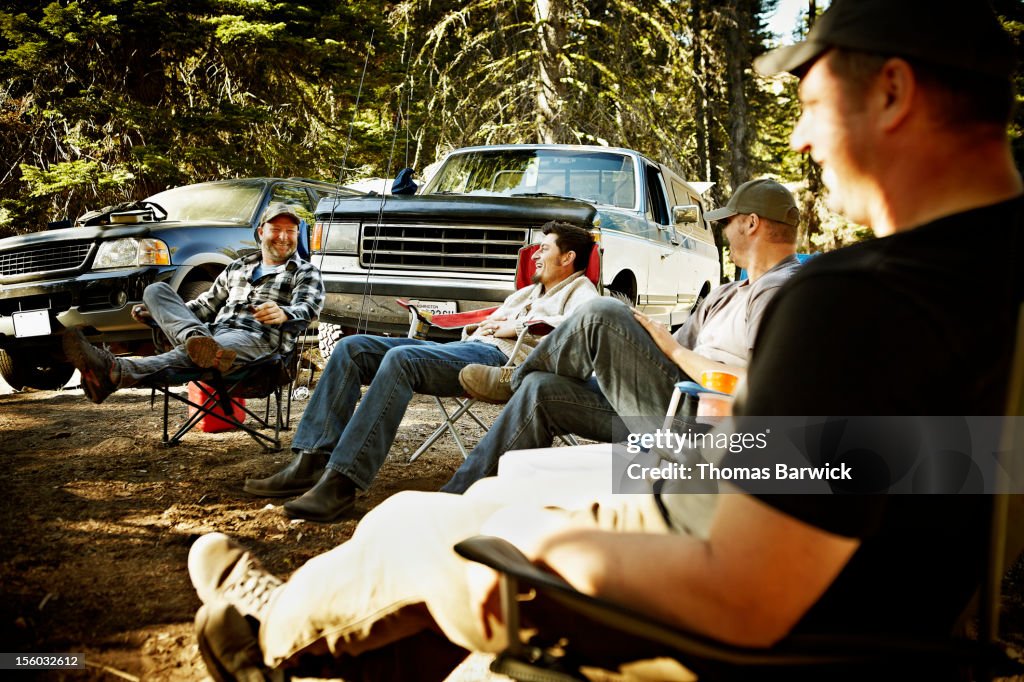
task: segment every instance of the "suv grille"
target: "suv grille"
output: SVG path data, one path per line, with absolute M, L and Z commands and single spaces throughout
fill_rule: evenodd
M 52 246 L 36 247 L 5 253 L 0 253 L 0 276 L 6 277 L 41 272 L 48 272 L 62 270 L 77 269 L 83 266 L 92 246 L 90 241 Z
M 504 227 L 465 225 L 460 226 L 387 224 L 377 227 L 371 224 L 363 226 L 360 253 L 360 264 L 364 267 L 388 267 L 402 269 L 453 270 L 515 274 L 518 250 L 527 243 L 529 227 Z

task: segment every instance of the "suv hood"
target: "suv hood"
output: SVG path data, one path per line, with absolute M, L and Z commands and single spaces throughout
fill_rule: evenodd
M 99 238 L 108 239 L 131 237 L 143 237 L 155 234 L 168 227 L 214 226 L 245 227 L 248 223 L 236 223 L 201 221 L 164 221 L 138 224 L 126 224 L 99 226 L 85 226 L 41 231 L 7 238 L 0 240 L 0 250 L 4 250 L 44 243 L 92 241 Z
M 549 197 L 517 197 L 450 195 L 425 195 L 403 196 L 383 196 L 383 209 L 381 205 L 382 197 L 324 198 L 319 202 L 316 213 L 319 220 L 337 213 L 346 220 L 375 220 L 380 213 L 390 220 L 398 219 L 415 220 L 427 218 L 435 220 L 439 214 L 448 219 L 471 221 L 480 220 L 528 224 L 558 220 L 590 228 L 598 212 L 592 204 L 574 199 Z

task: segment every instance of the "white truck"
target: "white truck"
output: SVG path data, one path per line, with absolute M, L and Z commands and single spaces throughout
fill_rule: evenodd
M 604 293 L 617 292 L 648 314 L 673 327 L 683 322 L 697 299 L 720 281 L 719 256 L 698 190 L 664 166 L 628 149 L 587 146 L 521 144 L 464 148 L 451 153 L 418 194 L 324 198 L 317 207 L 312 247 L 313 261 L 323 270 L 328 302 L 322 319 L 341 325 L 347 332 L 405 333 L 409 313 L 394 302 L 397 297 L 419 301 L 420 307 L 441 312 L 458 312 L 496 305 L 512 293 L 518 248 L 540 239 L 540 226 L 554 218 L 590 229 L 602 246 L 602 285 Z

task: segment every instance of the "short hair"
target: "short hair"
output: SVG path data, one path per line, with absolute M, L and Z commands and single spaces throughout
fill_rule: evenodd
M 587 268 L 593 248 L 594 238 L 588 230 L 566 222 L 556 221 L 549 221 L 542 226 L 542 234 L 547 235 L 552 233 L 556 235 L 555 242 L 561 252 L 571 251 L 575 253 L 574 266 L 574 271 L 582 271 Z
M 766 218 L 758 214 L 759 219 L 767 224 L 769 241 L 775 243 L 782 243 L 795 245 L 797 240 L 798 226 Z
M 933 108 L 941 123 L 951 127 L 967 124 L 997 125 L 1005 129 L 1011 119 L 1015 102 L 1013 83 L 1011 79 L 974 73 L 951 67 L 927 63 L 912 58 L 900 57 L 910 64 L 916 78 L 934 104 Z M 885 55 L 843 48 L 833 48 L 829 65 L 831 70 L 844 81 L 844 91 L 855 98 L 862 93 L 888 60 L 899 55 Z

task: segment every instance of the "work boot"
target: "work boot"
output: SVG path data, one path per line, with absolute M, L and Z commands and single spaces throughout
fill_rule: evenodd
M 81 377 L 81 386 L 87 398 L 92 402 L 97 404 L 101 403 L 111 394 L 117 390 L 120 376 L 120 368 L 115 358 L 109 351 L 92 345 L 86 338 L 81 327 L 74 327 L 65 331 L 62 341 L 64 354 L 75 368 L 79 370 Z
M 258 560 L 247 550 L 222 533 L 210 533 L 199 538 L 190 549 L 188 560 L 189 576 L 203 604 L 228 603 L 234 606 L 240 614 L 261 621 L 272 597 L 282 581 L 264 569 Z
M 275 679 L 283 679 L 283 674 L 273 673 L 265 667 L 257 636 L 248 620 L 231 604 L 220 602 L 202 605 L 196 614 L 195 631 L 200 653 L 211 677 L 217 682 L 264 682 Z
M 304 451 L 299 451 L 287 466 L 272 476 L 260 479 L 246 479 L 243 488 L 245 492 L 255 496 L 276 498 L 277 497 L 292 497 L 303 493 L 311 489 L 319 480 L 323 474 L 329 457 L 327 454 Z
M 186 339 L 185 348 L 190 360 L 199 368 L 213 368 L 223 374 L 227 372 L 234 363 L 237 354 L 234 350 L 222 348 L 213 337 L 202 334 L 194 334 Z
M 462 387 L 471 397 L 484 402 L 494 404 L 503 404 L 509 401 L 513 393 L 511 382 L 512 374 L 515 368 L 511 366 L 496 367 L 478 364 L 471 364 L 464 367 L 460 372 L 458 378 Z
M 324 523 L 337 521 L 354 508 L 356 487 L 348 477 L 328 467 L 315 486 L 300 497 L 284 504 L 284 509 L 289 517 Z

